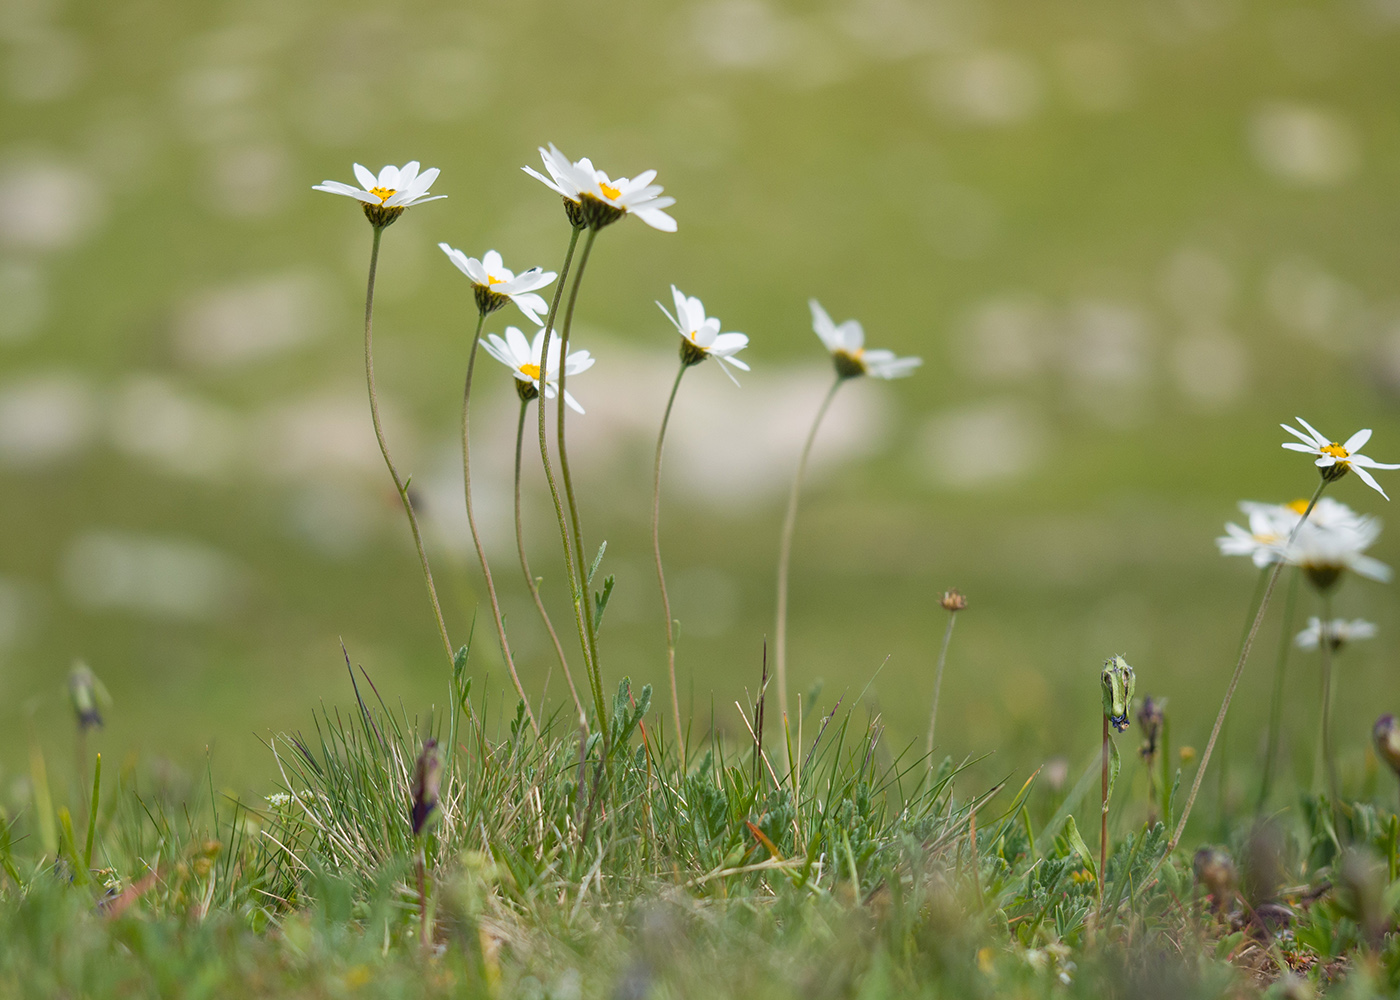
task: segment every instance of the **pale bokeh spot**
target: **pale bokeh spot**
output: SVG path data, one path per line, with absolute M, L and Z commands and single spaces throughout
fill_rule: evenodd
M 41 465 L 68 457 L 85 448 L 94 438 L 98 413 L 98 399 L 88 382 L 75 373 L 59 371 L 28 376 L 0 387 L 0 461 L 7 465 L 18 467 Z
M 1297 337 L 1332 351 L 1347 351 L 1362 337 L 1367 323 L 1367 308 L 1365 298 L 1359 290 L 1334 275 L 1310 258 L 1296 256 L 1282 260 L 1270 269 L 1265 280 L 1265 300 L 1276 321 L 1287 331 Z
M 1223 317 L 1233 305 L 1236 294 L 1236 282 L 1230 267 L 1214 253 L 1198 248 L 1183 248 L 1175 253 L 1166 263 L 1161 273 L 1160 286 L 1163 298 L 1182 319 L 1201 322 L 1217 320 Z
M 1011 293 L 979 303 L 963 319 L 953 340 L 956 357 L 962 370 L 981 378 L 994 381 L 1023 381 L 1039 373 L 1056 350 L 1056 325 L 1050 309 L 1043 301 L 1033 296 Z
M 246 587 L 243 570 L 227 556 L 201 543 L 114 531 L 94 530 L 80 536 L 69 545 L 62 559 L 61 574 L 68 593 L 77 605 L 94 611 L 117 610 L 159 619 L 206 620 L 225 616 L 239 604 Z
M 321 277 L 301 272 L 262 278 L 200 293 L 183 306 L 175 322 L 176 351 L 184 361 L 199 367 L 223 367 L 243 365 L 275 357 L 307 344 L 326 331 L 327 294 Z
M 82 168 L 47 155 L 21 153 L 8 155 L 0 169 L 0 190 L 6 191 L 5 208 L 0 214 L 0 245 L 24 250 L 51 251 L 71 247 L 83 241 L 97 225 L 102 212 L 102 201 L 98 186 L 90 174 Z
M 158 376 L 137 374 L 127 378 L 115 393 L 108 429 L 112 443 L 119 451 L 152 464 L 166 472 L 196 478 L 216 478 L 228 471 L 239 455 L 242 442 L 242 429 L 238 417 L 231 411 L 201 399 Z
M 963 57 L 954 58 L 941 67 L 935 86 L 935 95 L 943 106 L 955 116 L 970 123 L 991 126 L 1002 126 L 1020 123 L 1039 111 L 1043 98 L 1043 89 L 1039 73 L 1030 59 L 1016 52 L 1004 50 L 986 50 Z
M 0 342 L 18 343 L 33 338 L 40 330 L 47 316 L 49 305 L 48 284 L 42 271 L 32 263 L 17 261 L 0 261 L 0 305 Z
M 1354 127 L 1336 112 L 1324 108 L 1288 102 L 1272 102 L 1257 110 L 1249 122 L 1249 143 L 1258 163 L 1267 171 L 1280 179 L 1305 186 L 1331 186 L 1346 182 L 1359 171 L 1362 159 L 1360 138 Z
M 921 432 L 919 453 L 923 458 L 925 471 L 933 484 L 954 489 L 975 489 L 1009 485 L 1026 477 L 1046 460 L 1049 446 L 1049 433 L 1042 419 L 1021 402 L 1005 399 L 978 403 L 938 413 L 928 418 Z
M 1191 332 L 1172 343 L 1170 363 L 1178 387 L 1184 396 L 1199 408 L 1207 410 L 1220 409 L 1239 399 L 1247 387 L 1249 371 L 1248 351 L 1241 339 L 1228 331 L 1205 329 Z

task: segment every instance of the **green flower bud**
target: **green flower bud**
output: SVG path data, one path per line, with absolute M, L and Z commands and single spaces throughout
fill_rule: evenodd
M 1128 716 L 1133 700 L 1135 681 L 1134 671 L 1120 654 L 1107 660 L 1101 674 L 1103 706 L 1104 713 L 1117 731 L 1123 732 L 1129 726 Z
M 100 709 L 110 703 L 110 696 L 102 683 L 85 663 L 77 661 L 69 673 L 68 688 L 71 702 L 79 729 L 84 730 L 100 727 L 104 724 Z

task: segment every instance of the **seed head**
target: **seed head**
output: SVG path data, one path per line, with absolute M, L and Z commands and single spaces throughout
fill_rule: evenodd
M 411 816 L 413 833 L 415 837 L 422 833 L 438 806 L 442 763 L 438 753 L 436 740 L 430 738 L 424 741 L 423 748 L 416 763 L 412 789 L 413 802 Z
M 1387 713 L 1378 719 L 1373 728 L 1373 740 L 1378 757 L 1383 761 L 1400 777 L 1400 723 L 1393 714 Z
M 1145 695 L 1136 716 L 1143 731 L 1143 744 L 1140 752 L 1142 757 L 1149 760 L 1156 755 L 1158 747 L 1158 739 L 1164 720 L 1164 701 L 1154 699 L 1149 695 Z
M 956 589 L 950 589 L 943 594 L 940 600 L 941 607 L 950 612 L 956 612 L 967 609 L 968 604 L 966 597 Z
M 73 665 L 69 675 L 68 685 L 71 702 L 79 729 L 84 732 L 93 728 L 99 728 L 104 724 L 100 708 L 110 702 L 110 697 L 101 682 L 86 664 L 79 661 Z

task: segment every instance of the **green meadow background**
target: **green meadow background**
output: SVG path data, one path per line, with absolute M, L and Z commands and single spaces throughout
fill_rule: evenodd
M 1138 669 L 1138 692 L 1168 697 L 1175 741 L 1202 744 L 1232 663 L 1257 572 L 1213 547 L 1239 499 L 1292 500 L 1317 481 L 1276 426 L 1299 413 L 1333 436 L 1373 426 L 1372 456 L 1400 460 L 1400 4 L 1396 0 L 1081 2 L 939 0 L 433 3 L 2 0 L 0 36 L 0 781 L 12 788 L 36 739 L 61 771 L 72 748 L 64 679 L 75 657 L 89 662 L 114 696 L 98 746 L 120 760 L 136 752 L 197 773 L 208 750 L 221 781 L 268 791 L 275 776 L 260 737 L 308 726 L 314 706 L 350 702 L 340 639 L 389 702 L 421 715 L 444 698 L 446 669 L 401 511 L 375 447 L 364 397 L 359 321 L 370 232 L 354 202 L 310 191 L 323 178 L 351 180 L 351 162 L 438 165 L 440 202 L 411 210 L 385 235 L 376 326 L 378 376 L 392 448 L 416 489 L 453 641 L 465 641 L 479 607 L 474 682 L 511 705 L 463 519 L 456 431 L 473 312 L 468 284 L 434 246 L 501 250 L 511 268 L 559 268 L 568 233 L 558 199 L 520 171 L 547 141 L 618 176 L 656 167 L 680 231 L 664 235 L 630 220 L 601 235 L 581 296 L 574 340 L 599 362 L 570 385 L 589 413 L 569 424 L 587 537 L 619 582 L 602 638 L 605 677 L 665 685 L 664 634 L 649 553 L 650 452 L 675 362 L 676 336 L 654 304 L 675 283 L 752 341 L 739 389 L 711 364 L 686 375 L 667 451 L 662 535 L 681 635 L 677 664 L 696 726 L 737 734 L 771 632 L 778 528 L 800 441 L 831 375 L 805 303 L 863 321 L 871 343 L 926 359 L 913 379 L 843 387 L 817 445 L 794 552 L 790 668 L 805 706 L 862 703 L 884 720 L 888 748 L 922 747 L 946 587 L 967 593 L 947 666 L 939 744 L 990 779 L 1066 756 L 1074 773 L 1097 744 L 1098 664 L 1120 652 Z M 473 420 L 479 511 L 529 690 L 542 694 L 552 661 L 515 566 L 508 505 L 516 401 L 506 372 L 484 358 Z M 1351 579 L 1339 590 L 1337 613 L 1377 621 L 1380 637 L 1343 654 L 1337 717 L 1342 768 L 1360 781 L 1373 716 L 1400 706 L 1394 588 Z M 1281 624 L 1275 611 L 1244 680 L 1227 740 L 1237 795 L 1247 792 Z M 526 504 L 532 554 L 562 632 L 569 622 L 555 527 L 537 464 L 529 467 Z M 1318 699 L 1316 660 L 1294 657 L 1286 724 L 1305 781 Z M 1384 516 L 1391 506 L 1351 477 L 1331 495 Z M 1374 554 L 1400 562 L 1393 531 Z M 508 309 L 488 329 L 525 321 Z

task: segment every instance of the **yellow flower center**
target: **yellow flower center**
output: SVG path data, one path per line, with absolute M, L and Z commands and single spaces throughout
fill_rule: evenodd
M 621 191 L 617 188 L 605 183 L 599 182 L 599 189 L 610 199 L 615 201 L 620 197 Z
M 532 363 L 526 363 L 519 366 L 519 371 L 526 375 L 531 379 L 537 381 L 540 377 L 541 370 L 539 365 Z
M 369 193 L 377 197 L 381 200 L 381 204 L 386 201 L 396 193 L 396 189 L 380 187 L 377 186 L 370 189 Z
M 488 274 L 488 287 L 494 286 L 494 285 L 503 283 L 507 280 Z
M 1334 442 L 1319 449 L 1324 454 L 1339 460 L 1346 460 L 1349 456 L 1349 452 L 1338 443 Z
M 1309 501 L 1305 499 L 1298 499 L 1285 505 L 1289 509 L 1300 516 L 1305 513 L 1308 507 Z

